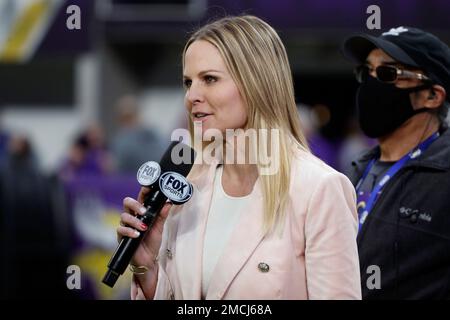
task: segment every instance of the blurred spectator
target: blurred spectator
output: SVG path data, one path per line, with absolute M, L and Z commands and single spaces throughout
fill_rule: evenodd
M 359 156 L 364 152 L 369 150 L 371 147 L 375 146 L 375 140 L 369 138 L 362 134 L 359 128 L 356 118 L 352 117 L 348 121 L 346 137 L 344 139 L 341 145 L 338 155 L 338 170 L 347 175 L 348 175 L 351 166 L 351 162 Z
M 94 175 L 105 174 L 111 171 L 111 158 L 105 144 L 103 130 L 97 124 L 93 124 L 87 128 L 87 130 L 78 136 L 71 147 L 67 158 L 64 162 L 60 170 L 60 175 L 65 179 L 80 175 Z
M 117 119 L 119 130 L 112 142 L 112 149 L 117 171 L 124 173 L 135 173 L 144 162 L 152 160 L 159 161 L 164 150 L 164 146 L 160 137 L 155 131 L 144 127 L 139 123 L 138 112 L 138 105 L 135 97 L 127 95 L 121 98 L 118 102 L 116 107 Z
M 39 172 L 36 158 L 28 139 L 19 135 L 13 135 L 9 140 L 6 159 L 0 167 L 0 210 L 1 214 L 0 235 L 0 262 L 0 297 L 5 298 L 23 298 L 31 295 L 34 299 L 37 292 L 41 297 L 52 298 L 62 298 L 67 291 L 65 287 L 66 254 L 60 236 L 61 229 L 53 206 L 52 191 L 52 184 Z
M 9 135 L 5 132 L 0 129 L 0 166 L 5 161 L 7 153 L 7 146 Z
M 327 125 L 330 120 L 331 115 L 328 106 L 321 104 L 317 104 L 312 107 L 301 105 L 298 106 L 303 128 L 312 153 L 329 165 L 337 169 L 337 155 L 339 148 L 339 143 L 333 142 L 326 138 L 321 134 L 320 129 Z

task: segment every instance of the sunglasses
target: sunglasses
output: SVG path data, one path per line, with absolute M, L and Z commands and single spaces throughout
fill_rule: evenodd
M 375 74 L 377 79 L 382 82 L 387 83 L 392 83 L 400 78 L 405 79 L 405 78 L 412 79 L 417 79 L 426 82 L 431 82 L 431 79 L 423 74 L 419 73 L 398 68 L 394 66 L 382 65 L 375 68 Z M 369 67 L 366 65 L 362 65 L 355 68 L 354 72 L 357 80 L 360 83 L 364 82 L 370 74 Z

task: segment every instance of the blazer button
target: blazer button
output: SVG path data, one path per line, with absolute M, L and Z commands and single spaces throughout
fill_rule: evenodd
M 166 249 L 166 254 L 168 259 L 172 259 L 173 255 L 170 249 Z
M 169 300 L 175 300 L 175 297 L 173 292 L 170 292 L 169 298 L 171 299 Z
M 268 264 L 263 262 L 262 262 L 258 264 L 258 268 L 261 272 L 265 273 L 269 272 L 270 268 Z

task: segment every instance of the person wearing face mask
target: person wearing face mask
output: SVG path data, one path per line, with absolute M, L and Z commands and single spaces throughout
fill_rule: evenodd
M 365 34 L 355 35 L 345 40 L 342 47 L 343 54 L 357 65 L 354 72 L 360 85 L 356 94 L 357 115 L 361 129 L 367 136 L 378 139 L 378 146 L 353 161 L 349 177 L 356 189 L 359 221 L 358 243 L 363 299 L 450 299 L 450 132 L 447 128 L 446 118 L 450 95 L 450 48 L 435 36 L 419 29 L 408 27 L 398 27 L 383 33 L 377 37 Z

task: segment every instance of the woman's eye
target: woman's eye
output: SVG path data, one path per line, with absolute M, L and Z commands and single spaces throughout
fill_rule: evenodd
M 191 86 L 192 80 L 188 79 L 185 79 L 183 82 L 183 84 L 185 88 L 189 88 Z
M 208 83 L 212 83 L 217 81 L 217 78 L 215 77 L 210 75 L 206 75 L 204 78 L 205 82 Z

